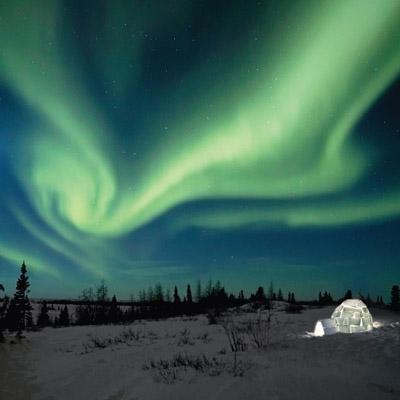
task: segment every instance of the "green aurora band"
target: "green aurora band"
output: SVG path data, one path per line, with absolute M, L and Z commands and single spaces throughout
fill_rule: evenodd
M 80 72 L 74 41 L 64 32 L 69 28 L 62 20 L 62 4 L 54 0 L 41 2 L 41 6 L 29 1 L 1 1 L 0 39 L 2 50 L 0 58 L 0 80 L 37 115 L 37 122 L 23 134 L 14 171 L 38 215 L 73 247 L 100 246 L 105 238 L 114 238 L 135 230 L 177 206 L 190 201 L 211 199 L 290 200 L 292 205 L 258 206 L 244 210 L 237 208 L 205 210 L 186 218 L 180 215 L 170 229 L 181 229 L 191 225 L 222 229 L 281 224 L 288 226 L 325 226 L 357 223 L 400 216 L 400 191 L 393 190 L 384 197 L 343 197 L 342 201 L 326 202 L 326 196 L 344 193 L 363 178 L 374 163 L 376 150 L 358 144 L 351 136 L 358 121 L 400 74 L 400 2 L 396 0 L 372 1 L 337 1 L 305 2 L 288 18 L 298 29 L 280 32 L 266 40 L 255 61 L 263 67 L 255 73 L 257 82 L 254 86 L 237 83 L 237 92 L 226 86 L 226 93 L 237 93 L 227 103 L 226 112 L 214 119 L 198 119 L 201 109 L 187 109 L 152 148 L 128 150 L 143 152 L 142 161 L 119 160 L 113 144 L 118 130 L 101 110 Z M 87 46 L 106 80 L 118 75 L 120 79 L 116 92 L 122 100 L 140 75 L 140 56 L 144 38 L 138 37 L 127 53 L 120 38 L 114 38 L 89 16 Z M 16 204 L 11 210 L 25 228 L 49 247 L 83 266 L 88 264 L 89 253 L 77 255 L 60 240 L 42 231 Z M 151 10 L 141 11 L 134 21 L 144 29 L 151 22 L 162 30 L 178 22 L 166 11 L 163 20 L 156 18 Z M 132 3 L 130 12 L 115 4 L 104 14 L 110 23 L 128 18 L 136 6 Z M 199 65 L 188 79 L 202 81 L 209 72 L 206 65 Z M 182 10 L 181 18 L 190 18 L 190 6 Z M 18 260 L 19 252 L 9 251 L 8 259 Z M 296 200 L 311 198 L 309 203 L 296 204 Z M 210 98 L 203 100 L 212 102 L 216 92 L 210 89 Z M 126 135 L 136 135 L 133 126 Z

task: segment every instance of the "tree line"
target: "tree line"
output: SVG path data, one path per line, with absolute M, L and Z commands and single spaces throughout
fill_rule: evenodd
M 35 323 L 32 314 L 32 306 L 28 296 L 30 286 L 26 263 L 22 262 L 20 275 L 17 281 L 15 293 L 11 299 L 6 296 L 0 302 L 0 340 L 3 340 L 3 331 L 16 332 L 16 336 L 21 338 L 24 330 L 40 328 L 48 326 L 60 327 L 69 326 L 72 322 L 77 325 L 130 323 L 136 320 L 145 319 L 157 319 L 183 315 L 192 315 L 213 312 L 217 314 L 228 308 L 251 304 L 253 308 L 262 307 L 271 308 L 275 301 L 287 302 L 286 312 L 300 312 L 303 304 L 318 306 L 335 305 L 353 297 L 351 290 L 347 290 L 343 297 L 335 301 L 329 292 L 319 292 L 317 300 L 309 302 L 297 302 L 294 292 L 290 292 L 284 297 L 282 290 L 275 291 L 272 281 L 266 293 L 261 285 L 255 292 L 246 297 L 242 289 L 237 295 L 228 293 L 219 280 L 214 283 L 210 279 L 204 287 L 198 280 L 193 295 L 191 284 L 187 285 L 182 297 L 176 285 L 171 293 L 169 289 L 165 291 L 160 283 L 139 292 L 138 299 L 131 298 L 128 302 L 118 302 L 115 293 L 110 300 L 108 288 L 103 279 L 96 289 L 88 288 L 83 290 L 77 301 L 63 301 L 64 306 L 58 309 L 58 315 L 52 319 L 49 314 L 49 310 L 54 310 L 54 306 L 50 305 L 44 300 L 41 304 L 40 311 Z M 391 290 L 391 301 L 389 307 L 395 310 L 400 310 L 400 294 L 399 285 L 394 285 Z M 369 306 L 385 306 L 381 295 L 373 302 L 369 294 L 365 298 L 360 292 L 358 297 Z M 67 304 L 75 304 L 74 320 L 70 315 Z M 4 291 L 4 286 L 0 284 L 0 291 Z

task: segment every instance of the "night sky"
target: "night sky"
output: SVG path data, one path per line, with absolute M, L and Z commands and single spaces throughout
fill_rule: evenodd
M 120 299 L 160 281 L 164 287 L 220 279 L 230 291 L 253 291 L 260 285 L 295 291 L 298 298 L 315 298 L 320 290 L 330 290 L 336 297 L 348 289 L 388 297 L 391 285 L 400 282 L 400 5 L 399 0 L 271 1 L 36 1 L 4 0 L 0 4 L 0 280 L 11 295 L 23 258 L 30 272 L 33 296 L 77 297 L 84 287 L 96 285 L 103 278 Z

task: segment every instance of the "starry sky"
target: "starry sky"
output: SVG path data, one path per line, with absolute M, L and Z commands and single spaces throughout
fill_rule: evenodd
M 31 274 L 32 296 L 76 297 L 85 286 L 93 286 L 103 278 L 120 299 L 160 281 L 164 287 L 220 279 L 229 290 L 248 292 L 273 280 L 275 286 L 304 298 L 314 298 L 321 289 L 340 296 L 346 288 L 387 296 L 391 285 L 400 281 L 400 4 L 399 0 L 271 1 L 179 1 L 113 1 L 3 0 L 0 4 L 0 279 L 11 293 L 23 258 Z

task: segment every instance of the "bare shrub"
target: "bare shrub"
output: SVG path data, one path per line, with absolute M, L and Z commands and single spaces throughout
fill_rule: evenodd
M 125 331 L 124 329 L 120 335 L 121 340 L 126 341 L 124 342 L 134 341 L 138 342 L 139 341 L 144 337 L 143 333 L 141 334 L 137 331 L 135 331 L 130 328 L 126 330 Z
M 234 323 L 232 319 L 224 320 L 222 323 L 223 328 L 228 339 L 229 345 L 232 352 L 245 351 L 247 348 L 247 344 L 245 340 L 245 329 L 237 324 Z
M 177 343 L 178 346 L 190 345 L 194 345 L 195 344 L 192 338 L 191 337 L 191 332 L 189 329 L 185 328 L 184 330 L 180 332 L 180 336 Z
M 178 353 L 170 359 L 161 359 L 157 361 L 152 360 L 149 362 L 143 365 L 143 369 L 148 370 L 154 370 L 156 373 L 156 378 L 160 379 L 163 383 L 170 384 L 179 379 L 180 373 L 190 370 L 210 376 L 217 376 L 221 374 L 226 364 L 224 361 L 215 357 L 209 358 L 203 354 L 195 356 L 184 353 Z
M 150 343 L 154 343 L 155 342 L 159 339 L 159 335 L 153 331 L 148 331 L 146 335 L 143 337 L 147 337 L 149 339 Z
M 122 344 L 129 346 L 133 344 L 141 343 L 146 337 L 145 333 L 132 330 L 131 328 L 123 330 L 118 336 L 108 337 L 103 339 L 96 336 L 89 335 L 89 342 L 83 343 L 84 353 L 88 353 L 96 349 L 104 349 L 113 346 L 117 345 Z M 150 335 L 150 340 L 152 338 Z
M 198 336 L 196 339 L 200 340 L 204 343 L 206 343 L 206 344 L 211 342 L 212 340 L 209 334 L 209 332 L 205 332 L 204 334 Z
M 111 340 L 110 338 L 106 339 L 101 339 L 98 337 L 94 336 L 90 336 L 89 341 L 89 347 L 98 348 L 104 349 L 110 345 L 111 345 Z
M 230 346 L 231 351 L 234 352 L 245 351 L 249 344 L 257 348 L 266 348 L 270 342 L 272 330 L 272 321 L 273 313 L 272 309 L 267 309 L 264 312 L 259 308 L 257 317 L 242 322 L 240 321 L 235 321 L 231 318 L 223 320 L 222 324 Z
M 268 346 L 270 341 L 271 319 L 272 315 L 271 310 L 267 310 L 264 318 L 262 312 L 258 312 L 258 318 L 247 321 L 246 328 L 246 332 L 250 341 L 255 347 L 260 348 L 264 348 Z
M 157 375 L 156 376 L 157 380 L 161 380 L 164 384 L 171 384 L 175 382 L 179 377 L 178 372 L 179 374 L 179 368 L 175 366 L 168 360 L 160 359 L 158 362 L 151 361 L 149 365 L 144 365 L 142 369 L 155 369 Z
M 230 371 L 233 377 L 242 377 L 246 371 L 247 370 L 249 369 L 249 366 L 245 364 L 242 360 L 239 359 L 238 354 L 236 351 L 233 355 L 233 360 L 232 365 Z
M 216 325 L 218 322 L 219 313 L 218 313 L 214 310 L 209 310 L 206 315 L 207 320 L 209 325 Z

